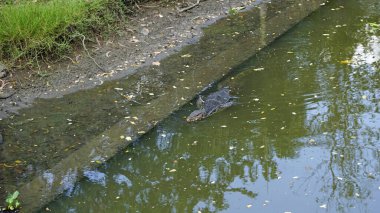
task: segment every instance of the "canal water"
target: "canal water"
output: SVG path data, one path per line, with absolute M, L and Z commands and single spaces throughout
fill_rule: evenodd
M 195 108 L 195 100 L 162 122 L 150 132 L 98 168 L 86 171 L 83 180 L 67 189 L 63 195 L 40 211 L 65 212 L 377 212 L 380 207 L 380 14 L 380 3 L 376 0 L 336 0 L 321 8 L 258 54 L 233 69 L 233 73 L 203 94 L 210 93 L 228 85 L 232 94 L 239 97 L 235 105 L 199 122 L 186 123 L 184 118 Z

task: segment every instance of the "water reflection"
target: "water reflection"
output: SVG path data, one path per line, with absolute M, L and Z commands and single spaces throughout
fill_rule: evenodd
M 147 212 L 209 212 L 227 211 L 232 212 L 303 212 L 307 209 L 316 212 L 373 212 L 380 207 L 376 200 L 380 199 L 380 113 L 379 32 L 369 32 L 367 23 L 380 19 L 379 10 L 372 10 L 378 2 L 352 1 L 334 1 L 326 8 L 314 14 L 270 47 L 238 67 L 236 75 L 225 79 L 221 86 L 229 85 L 233 94 L 239 96 L 239 104 L 214 115 L 206 120 L 189 125 L 182 118 L 195 108 L 190 104 L 165 121 L 142 139 L 100 168 L 98 172 L 112 179 L 105 181 L 106 188 L 90 179 L 80 182 L 72 198 L 63 197 L 47 207 L 55 212 L 130 212 L 134 211 Z
M 135 73 L 124 79 L 105 83 L 93 89 L 70 94 L 58 99 L 38 100 L 31 107 L 19 111 L 19 115 L 10 116 L 0 122 L 1 133 L 5 140 L 0 146 L 0 200 L 5 200 L 5 193 L 19 189 L 24 211 L 31 211 L 45 204 L 62 192 L 61 182 L 65 182 L 66 174 L 75 169 L 79 179 L 84 176 L 84 171 L 92 169 L 115 155 L 117 151 L 124 148 L 132 141 L 152 128 L 158 122 L 170 115 L 172 111 L 177 110 L 205 88 L 209 86 L 211 80 L 220 79 L 234 67 L 246 60 L 314 10 L 325 0 L 268 0 L 252 3 L 259 6 L 219 21 L 204 30 L 204 35 L 197 43 L 185 47 L 180 51 L 160 61 L 160 66 L 150 66 L 142 67 Z M 172 141 L 167 141 L 163 135 L 157 141 L 162 150 L 172 150 Z M 49 184 L 48 180 L 41 175 L 47 170 L 54 175 L 53 183 Z

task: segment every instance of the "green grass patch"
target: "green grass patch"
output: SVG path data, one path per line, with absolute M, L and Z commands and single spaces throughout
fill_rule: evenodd
M 123 5 L 121 1 L 117 0 L 47 0 L 43 1 L 22 1 L 19 3 L 9 3 L 0 5 L 0 59 L 6 59 L 8 63 L 15 64 L 18 60 L 29 61 L 38 60 L 42 58 L 53 58 L 58 57 L 70 50 L 71 47 L 74 42 L 82 38 L 77 35 L 89 35 L 98 33 L 106 28 L 109 28 L 123 13 Z

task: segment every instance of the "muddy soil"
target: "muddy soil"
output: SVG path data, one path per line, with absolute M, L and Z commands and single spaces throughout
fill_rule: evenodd
M 18 109 L 32 105 L 34 98 L 50 98 L 59 97 L 79 90 L 86 89 L 102 84 L 106 81 L 122 78 L 135 72 L 140 67 L 153 64 L 158 65 L 160 60 L 168 55 L 176 52 L 183 46 L 196 42 L 202 34 L 201 28 L 210 24 L 227 15 L 232 8 L 242 8 L 251 6 L 259 2 L 254 0 L 204 0 L 192 7 L 198 0 L 188 0 L 172 6 L 163 6 L 155 1 L 149 2 L 139 6 L 139 10 L 135 14 L 135 16 L 129 17 L 128 24 L 121 30 L 117 31 L 108 39 L 97 38 L 92 42 L 87 42 L 86 47 L 87 51 L 81 48 L 63 60 L 50 64 L 44 64 L 35 70 L 11 71 L 3 80 L 5 85 L 0 95 L 0 119 L 16 113 Z M 190 9 L 181 12 L 180 6 Z

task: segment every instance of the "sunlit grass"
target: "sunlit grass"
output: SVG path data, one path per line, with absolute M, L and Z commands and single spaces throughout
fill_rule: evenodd
M 67 47 L 70 37 L 70 28 L 75 28 L 85 22 L 88 17 L 88 11 L 101 7 L 107 0 L 52 0 L 42 2 L 24 1 L 18 4 L 0 5 L 0 57 L 16 59 L 29 54 L 36 55 L 40 54 L 40 51 L 49 52 L 53 50 Z

